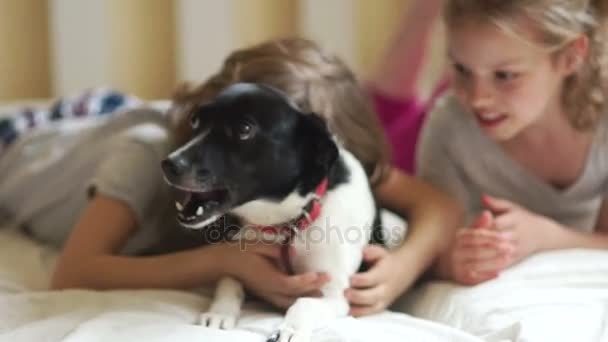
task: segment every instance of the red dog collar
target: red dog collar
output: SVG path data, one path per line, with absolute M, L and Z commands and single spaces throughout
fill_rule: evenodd
M 321 212 L 321 205 L 320 201 L 327 191 L 328 181 L 326 177 L 315 189 L 314 197 L 312 198 L 302 210 L 302 215 L 298 218 L 288 222 L 274 226 L 258 226 L 254 228 L 265 233 L 279 234 L 283 232 L 289 232 L 285 235 L 290 236 L 298 230 L 304 230 L 310 226 L 319 216 Z
M 281 258 L 285 268 L 289 274 L 294 274 L 289 255 L 289 247 L 293 238 L 298 231 L 302 231 L 306 229 L 320 216 L 321 210 L 321 205 L 320 201 L 326 193 L 328 185 L 328 181 L 326 177 L 316 188 L 313 198 L 308 203 L 302 210 L 302 215 L 298 218 L 289 222 L 275 226 L 257 226 L 256 229 L 265 233 L 279 234 L 283 233 L 287 237 L 282 241 Z

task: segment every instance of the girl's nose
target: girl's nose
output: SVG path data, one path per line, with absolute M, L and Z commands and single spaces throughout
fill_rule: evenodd
M 470 105 L 474 108 L 480 108 L 487 107 L 492 102 L 493 98 L 493 94 L 491 88 L 491 86 L 482 81 L 483 80 L 475 79 L 471 80 L 468 91 L 468 98 Z

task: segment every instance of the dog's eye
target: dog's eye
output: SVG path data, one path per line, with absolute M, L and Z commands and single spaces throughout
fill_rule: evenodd
M 253 137 L 254 133 L 254 127 L 248 122 L 241 122 L 235 126 L 234 129 L 234 135 L 240 140 L 247 140 Z
M 193 129 L 195 130 L 199 128 L 201 123 L 201 121 L 199 117 L 199 115 L 193 114 L 190 118 L 190 124 L 192 128 Z
M 197 115 L 193 115 L 190 119 L 190 123 L 192 128 L 194 129 L 198 129 L 200 125 L 200 120 L 198 116 Z

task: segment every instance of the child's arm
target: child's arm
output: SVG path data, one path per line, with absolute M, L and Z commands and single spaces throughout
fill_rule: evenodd
M 449 245 L 456 228 L 461 225 L 461 212 L 458 205 L 450 198 L 423 181 L 407 175 L 393 167 L 384 182 L 376 186 L 375 193 L 382 206 L 408 218 L 408 232 L 404 243 L 394 251 L 389 252 L 382 247 L 370 246 L 364 252 L 364 259 L 374 265 L 365 273 L 354 275 L 351 280 L 351 287 L 346 294 L 352 305 L 351 314 L 358 316 L 370 314 L 383 310 L 412 285 L 431 265 Z
M 604 199 L 601 205 L 594 233 L 583 233 L 575 229 L 558 229 L 558 232 L 553 236 L 549 236 L 542 247 L 546 250 L 554 249 L 577 248 L 585 248 L 608 249 L 608 200 Z
M 599 233 L 604 234 L 608 234 L 608 199 L 603 199 L 598 216 L 597 221 L 595 228 L 595 230 Z
M 603 249 L 608 249 L 608 231 L 605 225 L 603 229 L 592 233 L 587 233 L 572 229 L 560 226 L 561 229 L 556 230 L 556 234 L 544 241 L 541 248 L 543 250 L 552 250 L 561 249 L 580 248 Z
M 247 250 L 243 251 L 238 245 L 218 244 L 164 255 L 145 257 L 118 256 L 117 252 L 136 229 L 135 215 L 127 205 L 120 201 L 98 194 L 90 202 L 65 245 L 57 264 L 52 280 L 53 289 L 74 288 L 107 289 L 128 288 L 193 288 L 214 282 L 223 276 L 232 276 L 242 281 L 248 289 L 279 307 L 286 307 L 297 297 L 319 289 L 321 285 L 327 281 L 326 277 L 315 274 L 289 276 L 280 271 L 268 259 L 278 258 L 280 253 L 279 246 L 260 244 L 247 246 Z
M 430 38 L 444 0 L 433 0 L 421 1 L 417 0 L 407 7 L 404 17 L 400 19 L 400 25 L 397 32 L 385 53 L 371 81 L 372 85 L 379 91 L 391 97 L 401 99 L 408 99 L 417 97 L 418 90 L 418 79 L 425 65 Z
M 99 194 L 91 200 L 62 250 L 53 277 L 52 286 L 56 288 L 79 287 L 101 289 L 147 287 L 153 288 L 172 287 L 187 288 L 217 280 L 222 273 L 221 262 L 208 257 L 214 249 L 196 249 L 160 257 L 136 258 L 116 255 L 128 238 L 137 229 L 135 217 L 129 206 L 124 203 Z
M 450 237 L 462 223 L 462 214 L 460 206 L 456 204 L 453 199 L 421 179 L 413 177 L 393 168 L 385 181 L 376 188 L 376 194 L 382 206 L 394 211 L 404 217 L 408 218 L 408 232 L 404 243 L 396 252 L 401 253 L 410 253 L 414 251 L 416 255 L 416 261 L 411 264 L 412 260 L 408 261 L 408 268 L 419 275 L 429 267 L 439 254 L 449 246 Z

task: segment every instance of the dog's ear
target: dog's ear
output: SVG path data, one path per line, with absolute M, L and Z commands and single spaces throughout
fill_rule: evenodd
M 336 144 L 329 131 L 325 120 L 315 113 L 310 113 L 300 116 L 299 132 L 305 141 L 305 149 L 308 154 L 308 159 L 315 171 L 324 176 L 327 174 L 336 161 L 339 153 Z

